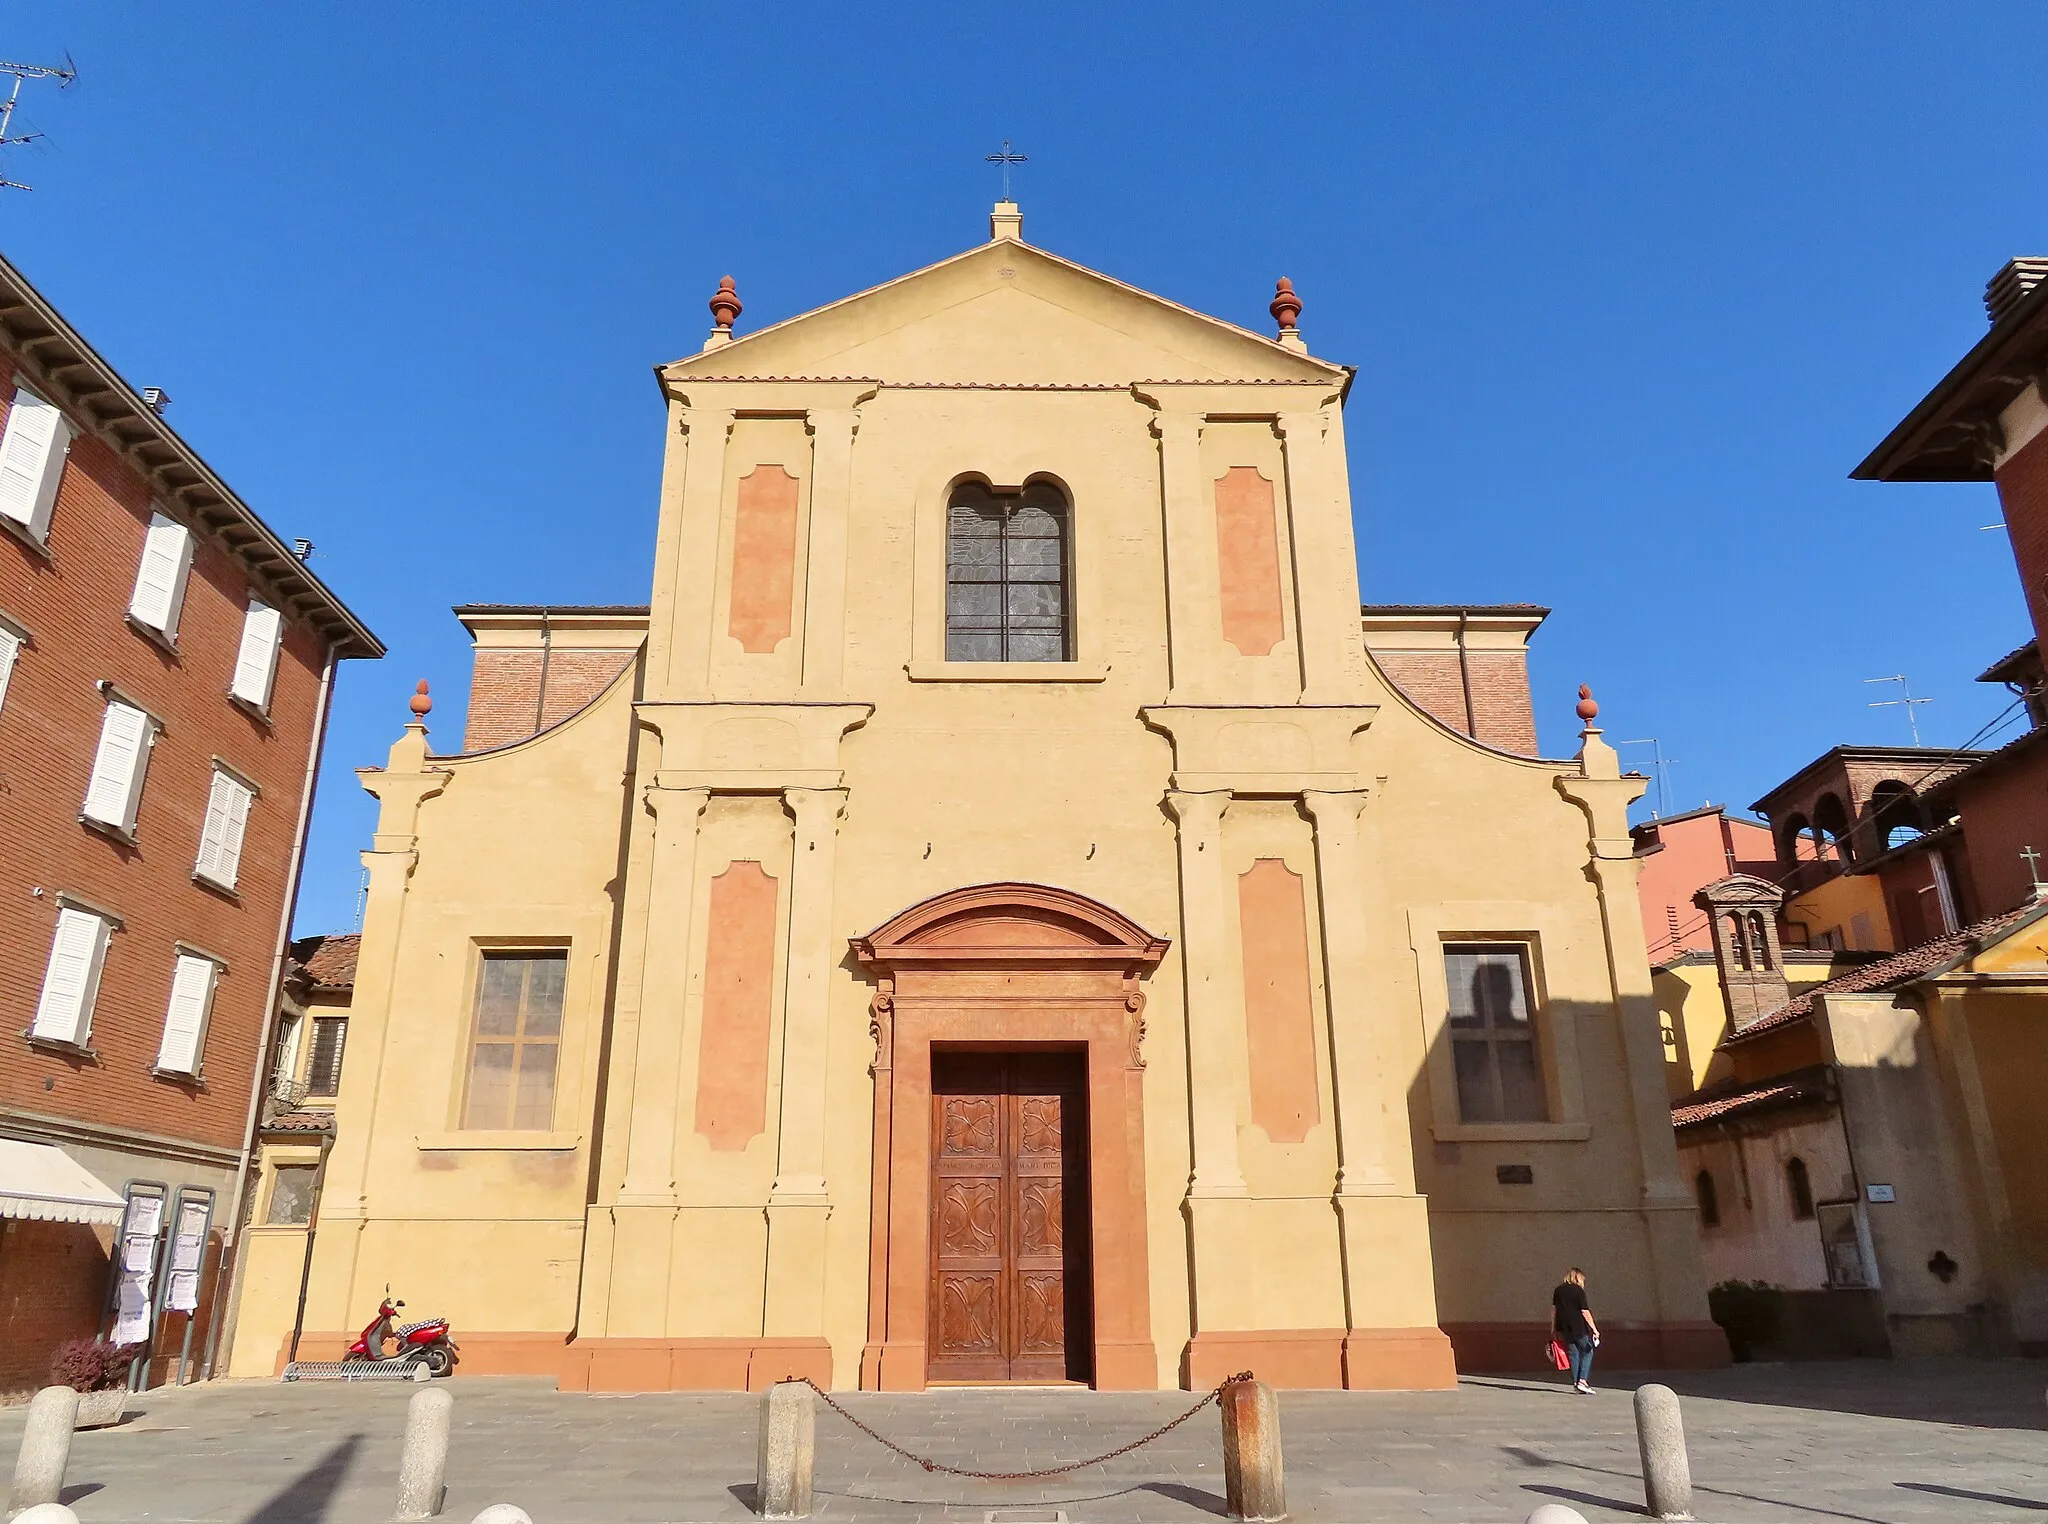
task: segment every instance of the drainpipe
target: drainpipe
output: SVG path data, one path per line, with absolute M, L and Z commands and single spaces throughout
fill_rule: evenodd
M 545 693 L 551 658 L 551 629 L 549 608 L 543 607 L 540 612 L 541 624 L 541 658 L 532 733 L 538 734 L 543 727 Z
M 263 1032 L 245 1118 L 244 1137 L 215 1285 L 214 1311 L 199 1380 L 211 1380 L 223 1343 L 231 1352 L 233 1336 L 223 1337 L 227 1325 L 234 1321 L 238 1302 L 239 1261 L 244 1206 L 256 1144 L 259 1110 L 273 1055 L 279 995 L 300 886 L 301 870 L 329 714 L 337 647 L 330 644 L 323 666 L 313 731 L 306 760 L 298 819 L 288 864 L 288 892 L 281 912 L 268 987 Z
M 1467 639 L 1467 629 L 1469 621 L 1469 610 L 1460 609 L 1456 638 L 1459 669 L 1468 736 L 1476 740 L 1476 715 L 1469 666 Z

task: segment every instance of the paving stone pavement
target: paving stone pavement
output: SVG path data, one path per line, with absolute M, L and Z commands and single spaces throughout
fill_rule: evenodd
M 1762 1364 L 1663 1379 L 1682 1392 L 1699 1518 L 1736 1524 L 1944 1524 L 2048 1520 L 2048 1361 Z M 1591 1399 L 1535 1379 L 1472 1377 L 1445 1393 L 1282 1393 L 1282 1425 L 1290 1508 L 1305 1524 L 1519 1524 L 1542 1502 L 1565 1502 L 1593 1522 L 1643 1517 L 1629 1388 L 1640 1378 L 1618 1377 Z M 416 1387 L 234 1382 L 142 1395 L 120 1428 L 77 1435 L 65 1498 L 84 1523 L 371 1524 L 391 1518 L 405 1406 Z M 748 1519 L 760 1398 L 725 1394 L 559 1395 L 545 1382 L 475 1378 L 452 1382 L 455 1404 L 445 1520 L 465 1524 L 489 1502 L 516 1502 L 540 1524 L 707 1524 Z M 989 1510 L 1063 1508 L 1071 1524 L 1209 1524 L 1223 1513 L 1218 1417 L 1212 1408 L 1157 1444 L 1107 1465 L 1048 1482 L 986 1484 L 927 1473 L 877 1447 L 828 1411 L 818 1413 L 818 1518 L 848 1524 L 983 1523 Z M 1107 1450 L 1150 1429 L 1192 1400 L 1186 1394 L 954 1389 L 916 1395 L 860 1394 L 841 1398 L 866 1421 L 924 1453 L 981 1470 L 1021 1470 Z M 0 1410 L 0 1458 L 17 1452 L 26 1410 Z

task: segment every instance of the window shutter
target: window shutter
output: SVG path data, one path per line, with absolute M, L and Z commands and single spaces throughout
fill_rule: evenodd
M 59 910 L 58 924 L 43 987 L 31 1029 L 32 1036 L 83 1045 L 89 1037 L 92 1011 L 99 985 L 110 928 L 103 916 L 65 906 Z
M 283 618 L 278 611 L 253 599 L 248 608 L 231 691 L 235 697 L 260 709 L 268 708 L 277 662 Z
M 249 788 L 218 768 L 214 773 L 207 804 L 195 872 L 225 888 L 234 888 L 238 877 L 239 863 L 249 810 L 253 795 Z
M 337 1096 L 348 1018 L 338 1017 L 321 1017 L 314 1020 L 314 1035 L 312 1053 L 307 1075 L 307 1093 L 316 1096 Z
M 24 525 L 37 540 L 45 538 L 71 430 L 61 411 L 29 391 L 17 388 L 0 435 L 0 513 Z
M 0 708 L 4 708 L 5 698 L 9 680 L 23 642 L 20 636 L 4 625 L 0 625 Z
M 157 1068 L 178 1074 L 196 1074 L 218 966 L 205 957 L 181 953 L 177 960 Z
M 153 725 L 143 711 L 118 701 L 108 702 L 83 812 L 87 817 L 123 831 L 133 831 Z
M 189 530 L 159 512 L 154 514 L 147 534 L 129 611 L 136 620 L 168 636 L 175 636 L 193 553 Z

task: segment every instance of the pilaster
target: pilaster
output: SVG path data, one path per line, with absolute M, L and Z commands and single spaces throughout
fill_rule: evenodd
M 801 695 L 808 699 L 833 699 L 843 694 L 848 528 L 852 475 L 852 449 L 859 416 L 854 408 L 813 408 L 806 414 L 813 441 L 813 453 L 806 577 Z
M 783 797 L 794 822 L 784 1003 L 777 1171 L 768 1202 L 768 1254 L 763 1333 L 774 1336 L 823 1336 L 825 1230 L 831 1207 L 826 1170 L 826 1126 L 830 975 L 836 964 L 832 936 L 837 832 L 848 794 L 844 789 L 788 788 Z
M 677 422 L 688 438 L 681 488 L 674 507 L 678 517 L 673 583 L 668 591 L 670 628 L 660 636 L 669 653 L 666 668 L 655 674 L 661 685 L 659 696 L 692 698 L 708 696 L 711 642 L 720 558 L 720 536 L 726 451 L 735 415 L 731 408 L 687 407 L 677 409 Z
M 1301 798 L 1314 827 L 1335 1094 L 1338 1155 L 1337 1195 L 1386 1194 L 1401 1189 L 1387 1163 L 1387 1101 L 1383 1058 L 1375 1030 L 1373 967 L 1365 930 L 1379 921 L 1367 890 L 1367 866 L 1361 817 L 1372 797 L 1365 789 L 1339 792 L 1305 791 Z
M 1195 703 L 1216 690 L 1220 652 L 1220 583 L 1214 509 L 1202 471 L 1200 443 L 1204 419 L 1200 413 L 1159 411 L 1151 425 L 1159 440 L 1166 568 L 1170 703 Z
M 1244 1088 L 1244 1020 L 1241 954 L 1228 903 L 1231 886 L 1222 850 L 1222 817 L 1231 795 L 1226 791 L 1195 793 L 1173 790 L 1165 800 L 1177 822 L 1183 914 L 1182 943 L 1194 1170 L 1184 1205 L 1190 1232 L 1195 1329 L 1239 1329 L 1253 1325 L 1250 1285 L 1237 1251 L 1252 1227 L 1250 1198 L 1239 1164 L 1236 1103 Z
M 699 825 L 711 791 L 704 788 L 670 789 L 656 784 L 642 795 L 655 818 L 645 917 L 649 927 L 663 930 L 647 938 L 638 986 L 621 991 L 621 1001 L 638 1012 L 631 1090 L 611 1099 L 630 1110 L 624 1183 L 614 1207 L 608 1335 L 656 1335 L 663 1332 L 678 1199 L 676 1191 L 676 1145 L 684 1118 L 680 1082 L 687 992 L 693 952 L 689 930 L 695 898 Z
M 1363 642 L 1354 541 L 1348 508 L 1348 492 L 1332 464 L 1335 447 L 1327 436 L 1337 431 L 1327 410 L 1279 413 L 1276 423 L 1287 461 L 1287 501 L 1304 704 L 1333 704 L 1356 700 L 1364 680 Z
M 1640 1172 L 1640 1200 L 1650 1241 L 1656 1314 L 1660 1321 L 1697 1319 L 1702 1311 L 1696 1245 L 1688 1228 L 1694 1204 L 1681 1179 L 1669 1114 L 1661 1033 L 1637 898 L 1637 865 L 1626 819 L 1628 806 L 1646 790 L 1647 779 L 1621 773 L 1618 756 L 1591 721 L 1598 708 L 1583 688 L 1580 713 L 1586 720 L 1576 773 L 1557 777 L 1558 792 L 1580 808 L 1589 823 L 1588 872 L 1597 890 L 1603 940 L 1619 1028 Z

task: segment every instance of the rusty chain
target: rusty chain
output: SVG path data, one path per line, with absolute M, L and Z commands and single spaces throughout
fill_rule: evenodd
M 851 1413 L 810 1377 L 786 1377 L 807 1386 L 831 1409 L 864 1434 L 897 1455 L 920 1466 L 927 1473 L 942 1473 L 964 1478 L 995 1481 L 1014 1481 L 1046 1479 L 1108 1462 L 1154 1442 L 1197 1415 L 1232 1386 L 1257 1379 L 1251 1371 L 1232 1374 L 1184 1412 L 1140 1438 L 1098 1456 L 1060 1466 L 1020 1472 L 979 1471 L 957 1467 L 915 1453 L 883 1435 Z

